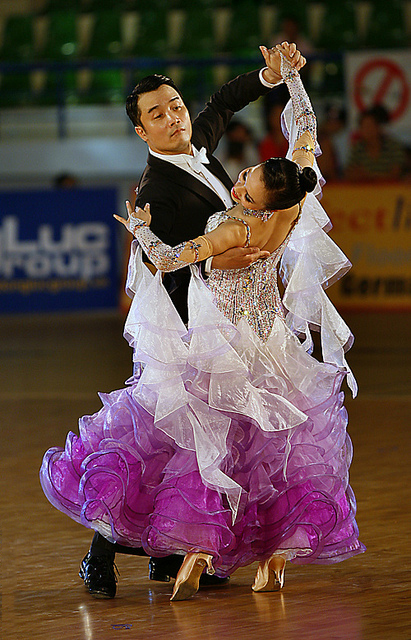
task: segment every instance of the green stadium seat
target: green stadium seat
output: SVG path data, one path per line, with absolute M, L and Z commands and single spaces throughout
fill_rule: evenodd
M 94 23 L 91 34 L 90 43 L 83 56 L 91 59 L 112 60 L 121 58 L 124 52 L 122 37 L 122 27 L 121 23 L 122 13 L 118 9 L 108 10 L 97 11 L 94 15 Z M 99 102 L 106 103 L 123 102 L 125 93 L 125 74 L 122 68 L 103 69 L 93 70 L 91 84 L 86 93 L 81 96 L 81 101 L 87 103 Z
M 0 107 L 4 108 L 22 106 L 30 106 L 33 102 L 33 94 L 31 85 L 30 74 L 25 72 L 20 73 L 12 72 L 3 74 L 0 83 Z
M 392 48 L 405 47 L 407 44 L 407 39 L 405 15 L 404 2 L 401 0 L 391 0 L 389 1 L 373 0 L 370 11 L 364 44 L 370 48 Z
M 77 25 L 78 13 L 74 11 L 52 11 L 48 16 L 48 24 L 45 45 L 41 53 L 41 57 L 46 60 L 51 60 L 59 62 L 63 62 L 77 59 L 79 45 L 78 40 Z M 63 76 L 59 73 L 53 72 L 47 72 L 46 81 L 42 91 L 36 98 L 37 104 L 52 104 L 62 101 L 66 103 L 74 103 L 78 101 L 77 90 L 77 72 L 74 70 L 66 70 Z
M 215 54 L 215 44 L 213 10 L 204 4 L 197 1 L 187 9 L 185 13 L 180 43 L 176 53 L 180 56 L 197 59 L 212 58 Z M 190 103 L 208 96 L 214 91 L 214 74 L 212 65 L 198 67 L 192 66 L 185 66 L 182 70 L 180 84 L 185 100 Z
M 233 7 L 230 19 L 230 23 L 227 30 L 226 39 L 223 45 L 223 51 L 240 56 L 245 55 L 252 55 L 255 57 L 259 55 L 258 46 L 263 43 L 261 28 L 259 7 L 251 0 L 239 0 Z
M 139 23 L 135 41 L 127 54 L 134 59 L 136 64 L 135 69 L 131 74 L 130 83 L 131 89 L 144 77 L 156 73 L 167 75 L 166 63 L 150 67 L 139 65 L 139 58 L 164 58 L 169 54 L 168 37 L 168 30 L 167 11 L 158 8 L 157 4 L 150 4 L 150 8 L 143 8 L 139 14 Z
M 204 56 L 208 57 L 214 55 L 215 50 L 214 41 L 215 43 L 214 28 L 213 11 L 199 7 L 193 6 L 185 12 L 185 16 L 182 35 L 180 39 L 180 45 L 177 53 L 188 56 Z
M 189 105 L 201 102 L 203 103 L 216 89 L 214 78 L 214 70 L 212 66 L 205 66 L 199 67 L 191 66 L 187 66 L 182 69 L 180 78 L 178 84 L 183 96 L 185 103 Z
M 3 43 L 0 54 L 2 60 L 15 61 L 29 61 L 33 59 L 35 51 L 34 38 L 34 19 L 32 15 L 23 14 L 21 15 L 11 15 L 7 20 L 4 28 L 3 37 Z
M 230 76 L 233 77 L 239 74 L 247 72 L 256 68 L 256 64 L 255 59 L 259 57 L 259 53 L 258 46 L 263 43 L 260 17 L 259 6 L 250 0 L 240 0 L 237 4 L 233 5 L 225 40 L 222 45 L 222 52 L 230 55 L 247 59 L 250 58 L 250 62 L 240 63 L 230 67 Z
M 3 35 L 3 43 L 0 52 L 0 60 L 4 62 L 31 62 L 35 54 L 34 28 L 34 20 L 32 15 L 28 14 L 12 15 L 6 20 Z M 31 75 L 29 71 L 20 73 L 13 72 L 2 75 L 0 87 L 0 107 L 22 106 L 31 104 L 32 100 Z
M 343 60 L 341 56 L 336 58 L 328 60 L 316 60 L 313 66 L 307 66 L 303 72 L 305 71 L 306 78 L 304 78 L 304 83 L 309 93 L 312 98 L 327 96 L 337 96 L 343 99 L 345 96 L 345 78 Z
M 41 53 L 41 57 L 45 59 L 58 60 L 67 60 L 75 58 L 78 52 L 77 18 L 78 16 L 77 12 L 71 11 L 57 11 L 49 14 L 49 22 L 47 32 L 45 45 Z
M 103 59 L 120 57 L 123 53 L 122 32 L 121 22 L 122 16 L 122 12 L 115 9 L 111 10 L 102 10 L 94 13 L 94 22 L 89 45 L 86 52 L 84 52 L 86 57 L 97 58 Z
M 77 72 L 74 70 L 65 70 L 64 73 L 60 72 L 48 71 L 47 73 L 45 82 L 40 93 L 36 95 L 34 99 L 36 104 L 43 105 L 52 105 L 57 103 L 72 104 L 76 104 L 79 100 L 77 82 Z
M 318 37 L 315 43 L 318 48 L 331 51 L 354 48 L 360 46 L 360 40 L 358 32 L 355 5 L 353 0 L 333 0 L 325 3 L 325 10 L 322 19 Z
M 81 101 L 85 103 L 123 103 L 125 96 L 126 89 L 125 72 L 121 69 L 105 69 L 93 71 L 92 81 L 89 89 L 86 94 L 82 96 Z
M 155 8 L 144 9 L 140 12 L 139 19 L 139 25 L 136 40 L 129 53 L 132 57 L 165 57 L 168 53 L 168 34 L 167 11 L 159 10 Z

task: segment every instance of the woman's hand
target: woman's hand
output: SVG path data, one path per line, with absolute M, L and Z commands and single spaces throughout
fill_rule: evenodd
M 297 48 L 295 44 L 285 41 L 269 49 L 263 45 L 259 47 L 268 68 L 264 73 L 264 79 L 268 82 L 274 84 L 281 81 L 281 59 L 280 52 L 288 60 L 292 67 L 299 71 L 303 68 L 306 63 L 306 59 Z
M 138 207 L 136 211 L 134 211 L 129 201 L 126 201 L 126 207 L 128 215 L 128 219 L 125 219 L 115 214 L 114 213 L 114 218 L 123 224 L 129 232 L 130 231 L 134 236 L 134 229 L 138 226 L 139 221 L 144 221 L 148 226 L 151 222 L 150 205 L 147 203 L 143 209 Z

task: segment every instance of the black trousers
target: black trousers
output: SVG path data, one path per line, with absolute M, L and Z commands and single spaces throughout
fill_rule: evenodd
M 121 553 L 140 556 L 147 556 L 147 554 L 142 547 L 134 548 L 116 543 L 112 543 L 107 540 L 100 534 L 97 531 L 94 535 L 91 545 L 90 550 L 91 555 L 99 556 L 106 555 L 114 557 L 115 553 Z

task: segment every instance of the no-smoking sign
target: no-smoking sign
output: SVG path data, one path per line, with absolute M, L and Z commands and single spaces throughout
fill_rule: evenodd
M 356 108 L 361 112 L 377 104 L 386 107 L 392 122 L 401 118 L 406 112 L 409 106 L 410 91 L 409 80 L 402 65 L 396 61 L 387 57 L 375 57 L 365 61 L 356 70 L 353 80 L 353 95 Z

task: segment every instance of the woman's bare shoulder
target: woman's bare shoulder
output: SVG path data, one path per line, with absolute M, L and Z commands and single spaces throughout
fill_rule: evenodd
M 224 211 L 217 212 L 210 216 L 208 220 L 206 225 L 205 232 L 208 233 L 215 229 L 224 222 L 226 222 L 231 216 L 238 217 L 243 217 L 243 207 L 239 204 Z

